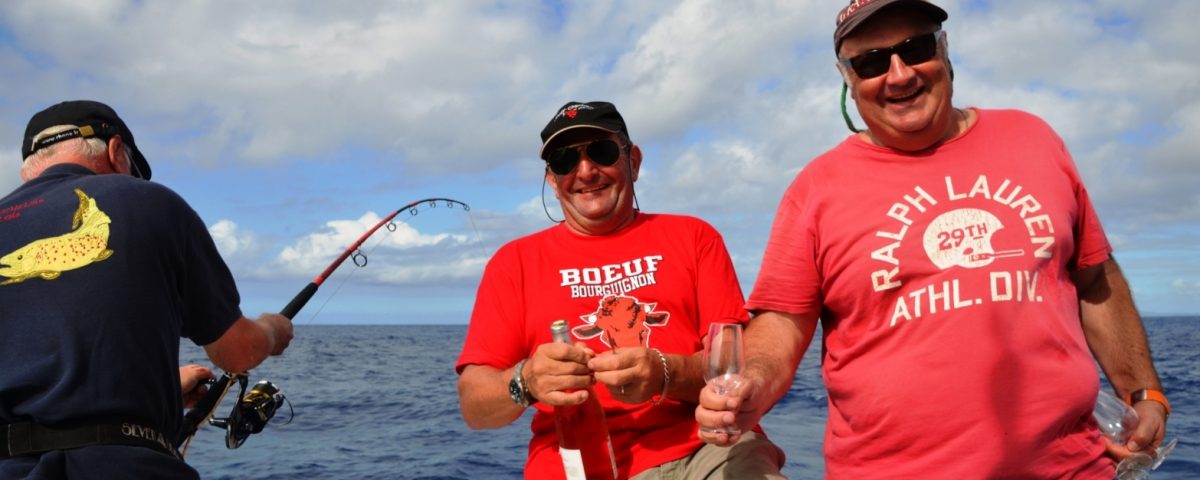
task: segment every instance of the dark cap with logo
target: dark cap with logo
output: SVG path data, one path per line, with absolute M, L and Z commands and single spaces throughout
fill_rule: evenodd
M 133 175 L 148 180 L 151 176 L 151 170 L 145 158 L 136 145 L 133 134 L 112 108 L 102 103 L 88 100 L 63 101 L 35 114 L 28 123 L 21 146 L 22 160 L 42 148 L 70 138 L 93 137 L 106 141 L 114 135 L 119 135 L 131 151 Z M 33 140 L 37 134 L 51 127 L 60 125 L 76 125 L 79 130 L 70 130 L 40 139 L 36 144 Z
M 898 7 L 902 6 L 912 8 L 921 11 L 940 24 L 948 18 L 948 14 L 941 8 L 925 0 L 852 0 L 849 4 L 839 12 L 834 35 L 835 55 L 839 52 L 842 41 L 852 33 L 854 29 L 876 14 L 890 7 Z
M 545 160 L 551 143 L 562 133 L 579 128 L 592 128 L 599 129 L 614 133 L 623 133 L 628 137 L 628 133 L 624 120 L 613 104 L 606 102 L 581 102 L 571 101 L 562 106 L 541 132 L 542 146 L 539 156 Z

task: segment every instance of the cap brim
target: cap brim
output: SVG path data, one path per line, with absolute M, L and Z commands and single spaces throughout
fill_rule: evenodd
M 845 39 L 853 34 L 855 30 L 869 19 L 883 11 L 892 9 L 910 7 L 921 11 L 940 24 L 948 20 L 948 13 L 940 7 L 927 1 L 919 0 L 898 0 L 890 2 L 880 2 L 868 4 L 853 16 L 837 27 L 834 34 L 834 45 L 835 55 L 840 54 L 840 46 Z
M 545 160 L 546 158 L 547 151 L 559 136 L 565 132 L 585 128 L 600 130 L 612 133 L 616 133 L 620 131 L 619 129 L 614 129 L 598 125 L 584 124 L 579 125 L 574 125 L 563 128 L 551 135 L 543 144 L 540 150 L 539 157 Z
M 132 153 L 131 165 L 134 168 L 133 175 L 146 180 L 149 180 L 151 176 L 151 169 L 147 161 L 140 151 L 135 149 Z

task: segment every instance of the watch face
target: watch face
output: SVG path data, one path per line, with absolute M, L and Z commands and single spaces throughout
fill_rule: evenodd
M 524 392 L 520 385 L 516 376 L 514 376 L 509 383 L 509 391 L 510 397 L 514 402 L 523 407 L 528 406 Z
M 520 387 L 515 377 L 510 380 L 508 388 L 510 396 L 515 402 L 520 403 L 521 395 Z

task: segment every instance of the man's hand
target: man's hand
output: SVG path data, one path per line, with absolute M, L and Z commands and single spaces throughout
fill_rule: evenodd
M 577 344 L 547 343 L 539 346 L 534 353 L 524 365 L 523 378 L 530 393 L 537 401 L 550 406 L 582 404 L 587 398 L 588 393 L 585 389 L 595 382 L 591 371 L 588 367 L 588 361 L 594 357 L 595 353 L 585 346 Z
M 731 446 L 740 439 L 741 434 L 710 433 L 713 430 L 720 430 L 736 427 L 737 431 L 744 432 L 751 430 L 759 421 L 769 408 L 769 404 L 764 407 L 756 404 L 763 396 L 754 394 L 760 390 L 759 384 L 749 377 L 744 377 L 742 382 L 737 388 L 725 395 L 719 395 L 713 386 L 707 386 L 701 390 L 695 417 L 700 426 L 699 438 L 708 443 L 723 447 Z
M 1136 453 L 1144 453 L 1152 457 L 1156 455 L 1155 449 L 1161 444 L 1165 436 L 1166 420 L 1166 409 L 1160 404 L 1153 401 L 1143 401 L 1135 403 L 1134 408 L 1138 415 L 1138 425 L 1127 442 L 1123 445 L 1115 444 L 1106 437 L 1106 451 L 1108 455 L 1118 462 Z
M 183 402 L 183 408 L 192 408 L 207 392 L 207 385 L 206 381 L 215 378 L 214 373 L 209 369 L 203 366 L 196 364 L 191 364 L 179 367 L 179 372 Z
M 630 404 L 636 404 L 648 401 L 655 396 L 662 393 L 665 379 L 662 363 L 657 353 L 645 347 L 635 347 L 633 348 L 621 348 L 600 354 L 591 359 L 586 365 L 595 373 L 595 381 L 606 385 L 610 394 L 619 401 Z

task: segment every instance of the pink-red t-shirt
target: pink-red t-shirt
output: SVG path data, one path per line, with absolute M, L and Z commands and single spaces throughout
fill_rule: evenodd
M 500 248 L 486 267 L 478 292 L 463 349 L 456 367 L 460 373 L 470 363 L 505 369 L 532 355 L 539 345 L 552 341 L 549 326 L 556 318 L 568 321 L 575 342 L 582 342 L 599 354 L 613 349 L 610 345 L 653 347 L 670 354 L 691 354 L 700 350 L 710 322 L 745 322 L 744 298 L 722 238 L 709 224 L 692 217 L 639 213 L 633 223 L 615 234 L 601 237 L 580 236 L 559 225 L 513 241 Z M 650 402 L 630 406 L 613 399 L 602 385 L 594 388 L 605 410 L 620 477 L 625 479 L 653 466 L 688 456 L 700 447 L 693 405 L 669 399 L 654 407 Z M 538 403 L 531 427 L 533 433 L 525 473 L 527 479 L 564 479 L 551 407 Z M 635 328 L 615 328 L 623 320 L 634 320 Z M 643 313 L 636 317 L 620 317 L 630 311 Z
M 906 154 L 872 145 L 852 136 L 805 167 L 782 198 L 748 309 L 800 313 L 820 311 L 824 334 L 822 373 L 829 392 L 829 415 L 824 442 L 827 475 L 831 478 L 1112 478 L 1114 472 L 1091 414 L 1098 387 L 1097 370 L 1082 332 L 1076 290 L 1069 273 L 1108 260 L 1111 250 L 1073 162 L 1061 139 L 1042 120 L 1020 111 L 978 109 L 978 121 L 961 136 L 923 152 Z

